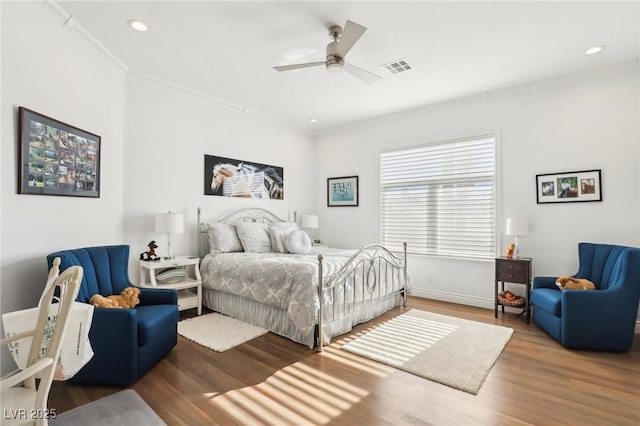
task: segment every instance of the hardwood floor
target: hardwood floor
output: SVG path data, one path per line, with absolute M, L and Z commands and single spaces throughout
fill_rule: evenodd
M 160 363 L 131 387 L 170 425 L 247 424 L 414 425 L 640 425 L 640 336 L 636 335 L 633 348 L 625 353 L 566 350 L 532 323 L 527 325 L 522 317 L 510 314 L 493 318 L 494 311 L 410 297 L 408 308 L 397 308 L 337 339 L 320 353 L 270 333 L 223 353 L 217 353 L 180 337 L 178 344 Z M 340 346 L 361 331 L 412 308 L 514 328 L 515 332 L 476 396 L 376 363 L 341 350 Z M 55 381 L 50 394 L 49 405 L 59 413 L 122 390 L 124 387 L 82 386 Z M 192 310 L 183 312 L 183 316 L 194 316 Z

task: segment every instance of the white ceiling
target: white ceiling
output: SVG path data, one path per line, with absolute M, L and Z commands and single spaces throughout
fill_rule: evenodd
M 59 5 L 78 20 L 79 24 L 134 73 L 154 78 L 258 114 L 267 116 L 300 128 L 322 130 L 421 106 L 555 77 L 639 63 L 640 10 L 638 1 L 614 2 L 542 2 L 374 1 L 225 1 L 136 1 L 58 1 Z M 322 67 L 283 72 L 273 71 L 272 66 L 324 60 L 329 25 L 343 25 L 347 19 L 367 27 L 367 31 L 347 56 L 347 62 L 380 75 L 383 79 L 369 86 L 348 74 L 330 74 Z M 379 66 L 405 57 L 414 67 L 413 71 L 391 76 Z M 145 33 L 134 32 L 126 23 L 131 19 L 143 20 L 150 29 Z M 599 55 L 586 56 L 583 51 L 594 45 L 607 45 Z M 307 121 L 312 117 L 321 120 L 314 125 Z

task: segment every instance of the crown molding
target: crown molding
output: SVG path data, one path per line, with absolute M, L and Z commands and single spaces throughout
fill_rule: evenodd
M 197 91 L 185 88 L 150 75 L 145 74 L 132 70 L 114 54 L 97 40 L 91 33 L 82 26 L 74 16 L 69 13 L 55 0 L 36 0 L 54 19 L 81 39 L 91 47 L 99 52 L 120 69 L 124 71 L 126 75 L 142 79 L 156 83 L 184 93 L 204 99 L 226 109 L 230 110 L 280 124 L 310 135 L 310 131 L 304 128 L 259 112 L 252 110 L 245 106 L 236 105 L 202 93 Z
M 54 0 L 38 0 L 39 4 L 59 23 L 77 36 L 95 50 L 101 54 L 120 69 L 124 71 L 128 71 L 128 66 L 124 63 L 104 46 L 83 27 L 74 16 L 70 14 Z

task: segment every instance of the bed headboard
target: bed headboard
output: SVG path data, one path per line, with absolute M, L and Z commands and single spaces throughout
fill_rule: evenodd
M 205 223 L 211 220 L 229 224 L 245 221 L 267 223 L 275 223 L 286 222 L 273 213 L 265 209 L 256 207 L 252 208 L 246 208 L 235 211 L 221 218 L 205 220 L 202 219 L 202 208 L 198 207 L 197 212 L 198 217 L 197 224 L 198 235 L 197 239 L 198 243 L 198 255 L 201 259 L 209 251 L 207 229 Z M 294 212 L 294 223 L 296 220 L 296 212 Z

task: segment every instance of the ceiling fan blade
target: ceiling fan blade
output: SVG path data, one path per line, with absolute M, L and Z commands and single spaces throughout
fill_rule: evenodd
M 347 20 L 341 36 L 337 47 L 334 54 L 340 57 L 344 59 L 346 55 L 365 32 L 367 28 L 351 21 Z
M 326 62 L 313 62 L 311 63 L 298 64 L 290 65 L 279 66 L 273 67 L 273 68 L 278 71 L 285 71 L 298 69 L 311 67 L 318 66 L 323 65 L 321 66 L 326 66 Z
M 359 79 L 368 84 L 372 84 L 376 82 L 382 78 L 377 75 L 356 66 L 346 63 L 345 62 L 343 69 L 347 72 Z

